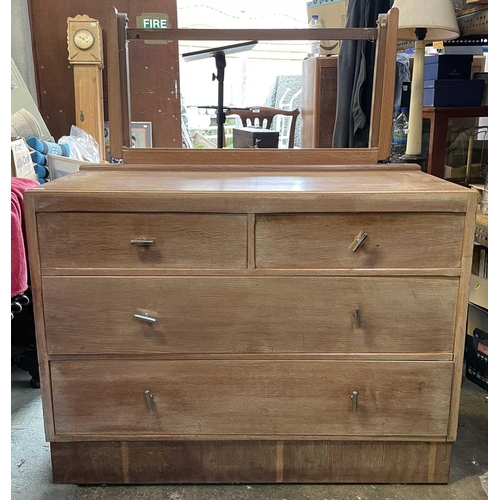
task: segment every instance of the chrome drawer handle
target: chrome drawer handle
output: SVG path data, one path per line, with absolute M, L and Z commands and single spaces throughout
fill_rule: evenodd
M 368 236 L 368 234 L 366 233 L 362 233 L 355 239 L 351 245 L 352 247 L 352 252 L 356 252 L 358 248 L 362 245 Z
M 156 322 L 156 319 L 147 315 L 135 314 L 134 313 L 134 318 L 151 324 Z
M 147 406 L 149 411 L 154 411 L 154 409 L 153 394 L 148 390 L 146 390 L 145 393 L 145 397 Z
M 355 328 L 359 329 L 361 326 L 360 312 L 358 308 L 357 307 L 353 313 L 353 315 L 355 323 Z
M 358 393 L 357 391 L 353 391 L 351 396 L 350 397 L 352 401 L 352 411 L 355 412 L 357 411 L 358 401 Z
M 138 239 L 132 239 L 131 242 L 132 245 L 136 245 L 149 246 L 153 244 L 154 242 L 155 241 L 151 239 L 142 238 Z

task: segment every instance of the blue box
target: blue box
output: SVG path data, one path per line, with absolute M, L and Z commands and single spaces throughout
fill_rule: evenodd
M 472 106 L 480 106 L 483 98 L 484 84 L 484 80 L 432 80 L 428 81 L 424 81 L 424 90 L 423 107 L 449 107 Z
M 470 79 L 473 60 L 473 55 L 433 55 L 424 57 L 424 81 L 431 80 L 443 80 L 448 79 L 459 80 Z

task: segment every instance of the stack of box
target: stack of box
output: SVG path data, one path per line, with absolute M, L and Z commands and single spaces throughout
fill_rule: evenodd
M 426 107 L 449 107 L 472 106 L 480 106 L 483 99 L 484 81 L 479 79 L 471 80 L 471 71 L 473 59 L 473 55 L 449 55 L 433 55 L 425 57 L 424 78 L 424 98 L 423 105 Z

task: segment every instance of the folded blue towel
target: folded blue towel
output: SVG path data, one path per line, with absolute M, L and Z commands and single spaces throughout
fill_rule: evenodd
M 34 164 L 34 169 L 38 177 L 38 180 L 41 185 L 49 180 L 49 171 L 48 167 L 43 165 L 38 164 Z
M 37 151 L 35 151 L 31 153 L 31 158 L 34 163 L 40 165 L 46 165 L 47 163 L 47 157 L 45 156 L 41 153 Z
M 67 157 L 69 157 L 69 148 L 65 145 L 60 145 L 56 143 L 52 142 L 41 141 L 33 136 L 26 139 L 28 146 L 44 155 L 51 154 Z

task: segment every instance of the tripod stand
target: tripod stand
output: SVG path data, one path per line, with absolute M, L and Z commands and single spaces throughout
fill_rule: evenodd
M 211 57 L 215 58 L 217 74 L 212 74 L 212 81 L 218 80 L 218 94 L 217 117 L 217 148 L 223 148 L 224 125 L 226 117 L 224 110 L 224 83 L 226 63 L 226 54 L 231 54 L 240 52 L 250 50 L 259 42 L 252 41 L 211 49 L 207 49 L 199 51 L 182 54 L 182 56 L 187 62 Z

